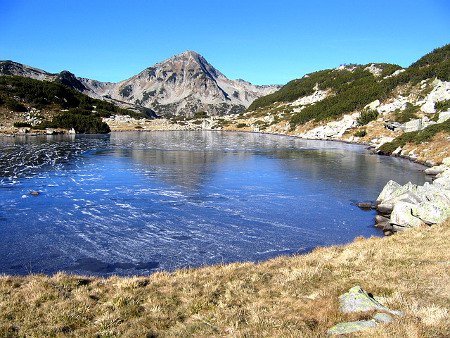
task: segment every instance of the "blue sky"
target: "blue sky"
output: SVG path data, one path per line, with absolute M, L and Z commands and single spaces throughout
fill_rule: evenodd
M 450 43 L 450 0 L 386 1 L 382 0 L 362 1 L 314 1 L 288 0 L 266 1 L 167 0 L 163 1 L 141 0 L 117 1 L 89 0 L 0 0 L 0 60 L 13 60 L 52 72 L 68 70 L 79 76 L 114 82 L 126 79 L 146 68 L 171 56 L 186 50 L 196 50 L 230 79 L 241 78 L 257 84 L 281 84 L 310 72 L 335 67 L 345 63 L 389 62 L 407 66 L 434 48 Z

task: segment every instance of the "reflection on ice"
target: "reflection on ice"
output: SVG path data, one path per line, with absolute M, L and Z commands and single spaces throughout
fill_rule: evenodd
M 398 159 L 371 155 L 362 147 L 338 143 L 307 141 L 286 137 L 243 133 L 195 132 L 158 132 L 154 133 L 118 133 L 107 136 L 0 139 L 0 273 L 55 272 L 61 270 L 86 274 L 147 274 L 157 270 L 247 260 L 257 261 L 280 255 L 309 251 L 316 246 L 347 242 L 360 235 L 367 236 L 380 234 L 372 226 L 373 212 L 363 212 L 353 205 L 353 201 L 373 200 L 388 180 L 423 182 L 424 176 L 417 165 Z M 42 193 L 37 197 L 29 198 L 31 189 Z

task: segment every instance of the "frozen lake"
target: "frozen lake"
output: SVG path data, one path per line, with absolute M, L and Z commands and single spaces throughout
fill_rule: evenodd
M 280 136 L 247 133 L 197 132 L 130 132 L 93 136 L 0 137 L 0 273 L 13 274 L 66 272 L 95 275 L 144 275 L 154 271 L 240 261 L 258 261 L 281 255 L 306 252 L 317 246 L 346 243 L 358 236 L 381 236 L 382 232 L 373 227 L 374 212 L 361 210 L 354 205 L 357 201 L 375 200 L 389 178 L 403 184 L 410 181 L 421 185 L 425 179 L 421 166 L 401 159 L 374 155 L 361 146 L 334 142 L 310 141 Z M 31 196 L 30 191 L 40 191 L 39 197 Z

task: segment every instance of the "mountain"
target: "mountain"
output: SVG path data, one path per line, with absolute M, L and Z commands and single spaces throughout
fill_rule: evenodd
M 192 51 L 186 51 L 144 70 L 138 74 L 126 80 L 116 83 L 104 82 L 78 77 L 68 71 L 64 71 L 58 74 L 53 74 L 11 61 L 0 62 L 0 75 L 15 75 L 61 83 L 97 99 L 102 99 L 116 103 L 125 108 L 148 108 L 160 115 L 168 116 L 173 115 L 181 115 L 190 116 L 199 111 L 204 111 L 211 115 L 222 115 L 243 112 L 254 100 L 277 90 L 279 86 L 257 86 L 243 80 L 230 80 L 213 66 L 201 55 Z

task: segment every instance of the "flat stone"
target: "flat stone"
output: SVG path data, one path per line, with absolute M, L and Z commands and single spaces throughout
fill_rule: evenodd
M 424 170 L 425 174 L 430 175 L 437 175 L 445 171 L 445 168 L 442 166 L 433 166 L 435 167 L 428 168 Z
M 375 221 L 377 224 L 380 223 L 384 223 L 389 221 L 389 218 L 386 217 L 381 215 L 376 215 L 375 217 Z
M 381 323 L 385 323 L 385 324 L 393 322 L 394 319 L 393 318 L 391 315 L 384 313 L 376 313 L 373 318 L 376 322 Z
M 361 202 L 357 203 L 357 206 L 362 209 L 371 209 L 372 207 L 372 203 L 368 202 Z
M 388 214 L 392 213 L 393 209 L 393 204 L 386 204 L 382 203 L 378 205 L 377 204 L 376 210 L 382 214 Z
M 375 226 L 376 228 L 383 229 L 387 226 L 389 225 L 390 226 L 389 220 L 384 222 L 378 223 L 376 223 Z
M 346 322 L 337 324 L 328 330 L 328 334 L 331 335 L 338 335 L 345 334 L 362 331 L 365 330 L 376 327 L 377 324 L 375 320 L 365 320 L 367 321 L 362 321 Z

